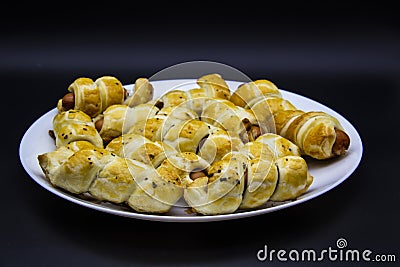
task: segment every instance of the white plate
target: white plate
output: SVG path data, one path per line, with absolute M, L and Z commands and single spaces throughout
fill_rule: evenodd
M 139 219 L 159 221 L 189 222 L 212 221 L 227 220 L 259 215 L 275 211 L 293 206 L 314 198 L 332 189 L 340 184 L 351 175 L 360 163 L 363 149 L 360 137 L 356 130 L 351 123 L 342 116 L 333 110 L 317 102 L 299 95 L 281 89 L 282 96 L 290 101 L 299 109 L 306 111 L 323 111 L 336 117 L 350 136 L 351 142 L 348 152 L 343 156 L 332 160 L 322 161 L 307 159 L 310 173 L 314 176 L 314 181 L 307 192 L 296 200 L 279 203 L 267 202 L 269 203 L 260 209 L 249 211 L 240 211 L 232 214 L 209 216 L 202 216 L 191 214 L 184 207 L 173 207 L 166 215 L 155 215 L 138 213 L 127 207 L 104 202 L 99 202 L 89 198 L 81 198 L 75 195 L 59 189 L 52 186 L 45 177 L 38 163 L 37 156 L 55 149 L 54 140 L 49 136 L 48 132 L 52 127 L 52 120 L 58 110 L 53 109 L 42 116 L 29 127 L 22 139 L 20 145 L 20 159 L 22 164 L 26 171 L 39 185 L 53 193 L 65 199 L 86 207 L 116 215 Z M 155 91 L 155 98 L 172 89 L 180 89 L 184 90 L 196 87 L 195 80 L 174 80 L 152 81 Z M 240 83 L 235 81 L 226 81 L 233 92 Z M 133 85 L 127 85 L 126 88 L 131 90 Z

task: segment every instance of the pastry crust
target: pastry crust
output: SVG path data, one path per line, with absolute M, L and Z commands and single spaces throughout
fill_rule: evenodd
M 184 121 L 172 126 L 168 131 L 162 140 L 164 142 L 170 145 L 179 151 L 184 152 L 192 152 L 196 153 L 199 144 L 202 139 L 209 135 L 209 125 L 199 120 L 191 120 L 187 121 Z
M 114 156 L 109 152 L 100 148 L 96 148 L 92 149 L 85 149 L 77 151 L 66 160 L 55 170 L 49 170 L 48 174 L 48 178 L 54 186 L 62 188 L 72 193 L 77 194 L 84 193 L 88 191 L 91 184 L 96 178 L 98 173 L 104 165 L 111 161 Z
M 161 96 L 158 102 L 164 106 L 162 107 L 173 106 L 180 106 L 185 107 L 194 111 L 200 116 L 202 112 L 204 105 L 205 101 L 211 98 L 230 99 L 230 90 L 224 79 L 218 74 L 209 74 L 201 77 L 196 80 L 196 82 L 199 86 L 199 88 L 193 88 L 186 91 L 182 90 L 172 90 Z
M 206 95 L 210 98 L 214 98 L 229 99 L 230 97 L 230 91 L 229 87 L 226 82 L 222 77 L 221 75 L 216 73 L 211 73 L 213 74 L 208 74 L 201 77 L 197 79 L 197 84 L 207 92 Z
M 116 77 L 110 76 L 102 76 L 94 81 L 90 78 L 84 77 L 76 78 L 69 86 L 67 90 L 73 94 L 74 104 L 73 109 L 82 111 L 93 118 L 100 114 L 108 107 L 115 104 L 122 104 L 125 97 L 125 90 L 120 81 Z M 57 108 L 59 112 L 67 111 L 63 105 L 63 99 L 60 99 L 57 104 Z
M 274 83 L 268 80 L 261 79 L 251 82 L 245 83 L 239 86 L 231 96 L 230 100 L 237 105 L 243 107 L 250 107 L 249 103 L 255 99 L 258 99 L 259 97 L 272 96 L 276 96 L 280 97 L 281 95 L 280 91 Z
M 147 78 L 137 78 L 135 82 L 134 87 L 133 94 L 128 97 L 127 98 L 123 103 L 129 106 L 130 107 L 134 107 L 140 104 L 144 104 L 153 99 L 154 92 L 154 88 Z
M 54 175 L 54 173 L 60 165 L 76 152 L 83 149 L 93 149 L 95 148 L 93 144 L 87 141 L 74 141 L 64 146 L 61 146 L 52 151 L 39 155 L 38 156 L 38 161 L 41 168 L 46 177 L 50 182 L 50 177 Z
M 71 142 L 81 140 L 85 140 L 91 142 L 94 146 L 103 148 L 103 141 L 100 135 L 95 128 L 94 124 L 89 116 L 83 112 L 79 110 L 69 110 L 56 114 L 53 119 L 53 127 L 56 144 L 57 147 L 64 146 Z
M 269 159 L 265 160 L 261 158 L 256 158 L 249 161 L 247 167 L 247 182 L 246 187 L 244 191 L 243 198 L 239 208 L 242 209 L 251 209 L 259 207 L 265 204 L 269 200 L 271 196 L 274 192 L 277 184 L 278 178 L 278 170 L 274 162 Z
M 252 126 L 256 126 L 260 127 L 262 133 L 264 133 L 266 129 L 263 126 L 256 118 L 253 112 L 249 109 L 245 109 L 241 107 L 237 106 L 230 101 L 225 99 L 208 99 L 205 103 L 201 116 L 201 120 L 206 122 L 217 127 L 220 127 L 227 131 L 232 137 L 241 139 L 245 143 L 249 141 L 247 130 Z
M 150 166 L 127 158 L 113 157 L 111 161 L 106 164 L 99 172 L 88 190 L 90 194 L 98 200 L 107 201 L 119 204 L 126 202 L 137 186 L 134 179 Z
M 327 159 L 336 156 L 332 151 L 333 146 L 336 140 L 336 133 L 335 129 L 344 130 L 338 120 L 332 116 L 324 112 L 316 112 L 312 111 L 308 112 L 292 111 L 281 111 L 276 114 L 275 120 L 279 126 L 280 130 L 279 134 L 296 144 L 301 149 L 301 154 L 310 156 L 317 159 Z
M 247 157 L 237 152 L 230 152 L 222 159 L 213 163 L 208 170 L 208 177 L 201 177 L 188 184 L 184 191 L 184 198 L 188 204 L 195 212 L 206 215 L 212 215 L 232 213 L 237 210 L 242 200 L 242 195 L 244 187 L 244 176 L 245 170 L 243 166 L 246 166 Z
M 193 111 L 185 107 L 179 106 L 169 106 L 161 108 L 155 115 L 148 117 L 144 120 L 136 123 L 129 129 L 128 133 L 134 133 L 142 135 L 149 139 L 153 141 L 161 141 L 170 129 L 172 127 L 182 122 L 194 119 L 198 119 L 198 115 Z
M 207 167 L 208 163 L 195 154 L 190 152 L 186 152 L 169 156 L 159 167 L 146 170 L 142 175 L 136 178 L 137 186 L 129 198 L 127 204 L 138 212 L 161 213 L 166 213 L 172 208 L 183 195 L 184 186 L 190 179 L 189 174 L 192 170 L 199 169 L 203 169 Z
M 259 142 L 266 144 L 274 153 L 275 158 L 292 155 L 295 156 L 301 156 L 301 152 L 299 148 L 299 147 L 289 140 L 277 134 L 272 133 L 268 133 L 263 135 L 262 135 L 257 138 L 256 141 Z
M 313 181 L 313 177 L 308 173 L 308 169 L 306 161 L 302 157 L 296 156 L 283 156 L 285 157 L 278 158 L 275 163 L 278 169 L 279 175 L 278 183 L 274 192 L 270 199 L 273 201 L 282 201 L 293 200 L 302 195 L 309 187 Z
M 87 114 L 91 117 L 94 117 L 101 113 L 102 108 L 101 105 L 101 99 L 100 92 L 97 86 L 91 78 L 82 77 L 77 79 L 68 87 L 68 91 L 74 93 L 75 102 L 74 109 L 82 111 Z
M 107 145 L 106 149 L 111 152 L 112 152 L 121 157 L 128 158 L 145 163 L 152 166 L 157 167 L 170 155 L 176 154 L 177 152 L 174 148 L 164 143 L 157 141 L 152 141 L 141 135 L 136 134 L 132 133 L 128 133 L 114 139 Z
M 94 123 L 99 120 L 103 120 L 102 126 L 99 133 L 103 140 L 104 144 L 108 144 L 111 140 L 127 132 L 133 125 L 142 123 L 148 118 L 154 116 L 158 112 L 158 108 L 150 104 L 140 104 L 132 108 L 121 104 L 110 106 L 100 115 L 93 119 Z
M 97 85 L 100 95 L 101 101 L 101 111 L 100 113 L 104 112 L 109 106 L 117 104 L 121 104 L 124 100 L 125 96 L 125 90 L 122 85 L 120 81 L 116 78 L 112 76 L 103 76 L 97 79 L 93 82 Z
M 203 141 L 201 140 L 202 143 L 197 145 L 197 153 L 202 157 L 209 163 L 220 160 L 224 156 L 231 151 L 238 151 L 243 145 L 242 141 L 238 138 L 234 138 L 226 131 L 218 127 L 208 125 L 208 136 L 204 137 Z

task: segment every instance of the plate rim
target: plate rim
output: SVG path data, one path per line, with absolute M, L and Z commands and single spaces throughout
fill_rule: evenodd
M 353 172 L 357 169 L 362 159 L 363 151 L 363 144 L 359 133 L 352 123 L 345 117 L 328 106 L 321 103 L 308 97 L 279 88 L 282 94 L 296 97 L 309 102 L 327 111 L 338 118 L 340 122 L 346 124 L 346 129 L 350 129 L 353 135 L 357 138 L 351 141 L 351 146 L 356 142 L 358 149 L 356 155 L 355 161 L 343 176 L 318 191 L 292 201 L 285 202 L 275 206 L 244 211 L 240 211 L 228 214 L 212 215 L 179 216 L 175 215 L 155 214 L 140 213 L 133 210 L 131 211 L 116 210 L 103 205 L 87 201 L 53 186 L 45 183 L 45 177 L 38 177 L 29 167 L 29 165 L 23 155 L 27 146 L 26 142 L 32 131 L 36 127 L 52 113 L 57 112 L 57 108 L 51 109 L 44 113 L 29 126 L 21 138 L 19 149 L 19 158 L 24 169 L 35 182 L 48 191 L 64 199 L 79 205 L 99 211 L 115 215 L 136 219 L 165 222 L 204 222 L 230 220 L 257 216 L 277 211 L 297 205 L 313 199 L 335 188 L 349 178 Z M 182 81 L 186 80 L 191 82 L 196 79 L 173 79 L 171 80 L 161 80 L 151 81 L 151 83 L 164 82 Z M 228 85 L 231 83 L 243 83 L 239 81 L 233 81 L 227 80 Z M 128 87 L 132 87 L 132 83 L 124 86 Z

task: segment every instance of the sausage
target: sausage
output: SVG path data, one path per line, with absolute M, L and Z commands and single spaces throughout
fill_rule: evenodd
M 250 121 L 246 118 L 242 120 L 242 122 L 244 126 L 244 128 L 247 130 L 245 131 L 249 131 L 252 125 Z
M 202 177 L 206 177 L 207 176 L 204 171 L 194 171 L 189 174 L 191 175 L 189 175 L 192 180 L 195 180 Z
M 337 156 L 343 155 L 349 147 L 350 143 L 350 137 L 343 131 L 339 129 L 335 128 L 336 136 L 336 138 L 332 148 L 332 153 Z
M 246 118 L 242 120 L 242 122 L 247 132 L 249 142 L 250 141 L 255 141 L 257 137 L 259 137 L 261 134 L 261 130 L 259 126 L 258 125 L 254 125 Z
M 252 125 L 250 129 L 249 131 L 248 129 L 248 135 L 249 141 L 254 141 L 261 135 L 261 131 L 260 127 L 256 125 Z
M 100 131 L 102 128 L 104 120 L 105 119 L 101 118 L 95 122 L 95 127 L 98 132 L 100 132 Z
M 62 107 L 66 110 L 74 109 L 75 103 L 74 94 L 72 93 L 67 93 L 62 99 Z

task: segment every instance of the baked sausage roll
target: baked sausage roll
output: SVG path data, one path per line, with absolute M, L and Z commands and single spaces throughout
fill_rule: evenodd
M 99 200 L 109 201 L 115 203 L 121 203 L 127 200 L 135 185 L 132 176 L 130 172 L 137 173 L 145 167 L 133 161 L 117 157 L 110 157 L 110 154 L 101 149 L 97 150 L 92 144 L 86 141 L 76 141 L 64 146 L 60 147 L 53 151 L 38 156 L 39 163 L 45 175 L 53 185 L 64 189 L 73 193 L 84 193 L 88 190 L 90 194 Z M 93 184 L 93 174 L 99 170 L 95 177 Z M 106 160 L 100 159 L 105 154 Z M 75 169 L 73 164 L 77 164 Z M 79 151 L 87 151 L 83 152 L 76 153 Z M 101 161 L 104 165 L 100 164 Z M 88 158 L 83 157 L 88 156 Z
M 62 188 L 72 193 L 78 194 L 87 192 L 91 184 L 95 179 L 97 174 L 102 168 L 106 164 L 111 160 L 111 153 L 100 148 L 94 148 L 92 149 L 82 149 L 77 151 L 66 159 L 55 169 L 47 169 L 45 173 L 50 181 L 54 186 Z M 51 154 L 42 154 L 39 159 L 47 157 L 54 156 L 55 153 Z M 41 161 L 46 162 L 46 159 Z M 45 166 L 42 163 L 41 166 Z
M 326 159 L 345 154 L 349 147 L 350 143 L 350 139 L 338 120 L 334 117 L 324 112 L 305 112 L 297 110 L 293 111 L 289 110 L 277 112 L 274 117 L 276 124 L 278 134 L 288 139 L 297 145 L 300 149 L 302 154 L 310 156 L 316 159 Z
M 278 178 L 278 171 L 274 163 L 275 161 L 275 155 L 268 145 L 260 142 L 247 142 L 239 151 L 240 153 L 248 157 L 246 172 L 244 193 L 242 202 L 239 209 L 249 209 L 258 207 L 266 203 L 274 192 Z
M 301 156 L 301 152 L 299 148 L 299 147 L 289 140 L 277 134 L 271 133 L 267 133 L 260 136 L 254 141 L 259 142 L 260 142 L 267 145 L 273 152 L 275 158 L 292 155 L 295 156 Z
M 255 140 L 260 135 L 267 132 L 269 130 L 263 126 L 265 126 L 265 122 L 258 121 L 252 110 L 243 108 L 235 105 L 235 104 L 228 100 L 222 99 L 207 99 L 201 115 L 201 120 L 224 129 L 230 133 L 231 135 L 241 139 L 244 143 Z
M 69 93 L 66 94 L 63 98 L 58 101 L 57 108 L 59 112 L 66 111 L 72 109 L 83 111 L 91 117 L 95 117 L 104 111 L 108 107 L 114 104 L 122 104 L 126 95 L 126 91 L 119 80 L 112 76 L 103 76 L 94 81 L 90 78 L 82 77 L 75 80 L 68 88 Z
M 159 109 L 153 105 L 149 104 L 140 104 L 131 108 L 128 106 L 120 104 L 109 106 L 104 112 L 93 119 L 95 126 L 99 133 L 102 138 L 105 145 L 109 143 L 113 139 L 127 132 L 134 125 L 140 123 L 153 116 L 157 113 Z
M 253 101 L 258 101 L 259 97 L 274 96 L 281 97 L 281 94 L 277 86 L 273 82 L 263 79 L 258 80 L 242 84 L 231 94 L 230 100 L 237 105 L 241 107 L 250 107 Z
M 207 162 L 201 159 L 196 154 L 189 152 L 172 155 L 165 160 L 156 168 L 146 170 L 143 174 L 135 179 L 137 186 L 129 198 L 127 203 L 130 207 L 139 212 L 156 213 L 166 213 L 175 205 L 182 196 L 185 185 L 190 178 L 190 172 L 196 169 L 202 169 L 207 167 Z
M 102 168 L 101 168 L 93 182 L 88 189 L 89 193 L 98 200 L 107 201 L 118 204 L 125 203 L 137 187 L 135 179 L 136 177 L 140 177 L 150 166 L 134 160 L 115 156 Z
M 196 82 L 199 88 L 193 88 L 186 91 L 177 89 L 168 92 L 160 97 L 157 101 L 157 106 L 167 107 L 168 106 L 175 106 L 179 105 L 185 107 L 194 111 L 200 116 L 203 109 L 204 103 L 207 99 L 212 98 L 230 99 L 230 91 L 228 86 L 223 78 L 218 74 L 209 74 L 201 77 L 196 80 Z
M 322 112 L 313 111 L 307 112 L 297 109 L 290 101 L 283 99 L 278 89 L 272 82 L 265 80 L 260 80 L 265 82 L 256 81 L 244 84 L 238 87 L 231 97 L 231 101 L 237 105 L 246 107 L 251 109 L 259 120 L 266 121 L 269 126 L 272 126 L 269 132 L 276 133 L 288 139 L 297 145 L 300 149 L 302 154 L 310 156 L 317 159 L 326 159 L 345 154 L 349 147 L 350 143 L 350 139 L 337 119 L 332 116 Z
M 259 207 L 265 204 L 270 198 L 275 191 L 279 176 L 278 170 L 276 165 L 274 159 L 262 158 L 255 158 L 249 160 L 247 165 L 246 180 L 245 187 L 241 204 L 240 203 L 239 209 L 251 209 Z
M 153 141 L 161 141 L 169 130 L 170 128 L 179 123 L 193 119 L 198 119 L 198 115 L 193 111 L 184 107 L 180 106 L 170 106 L 168 107 L 164 107 L 157 112 L 154 116 L 150 117 L 145 120 L 135 124 L 129 129 L 128 133 L 134 133 L 142 135 L 149 139 Z
M 286 139 L 275 134 L 267 134 L 259 137 L 257 141 L 246 143 L 239 151 L 241 154 L 246 155 L 249 159 L 247 167 L 245 188 L 242 203 L 239 209 L 250 209 L 259 207 L 265 204 L 268 200 L 279 201 L 293 200 L 302 195 L 309 187 L 313 181 L 313 177 L 309 173 L 306 161 L 300 155 L 297 147 L 293 143 Z
M 227 154 L 219 161 L 214 162 L 207 170 L 207 176 L 198 177 L 187 184 L 184 190 L 184 198 L 187 204 L 197 213 L 205 215 L 213 215 L 233 213 L 238 209 L 242 200 L 242 196 L 244 188 L 244 183 L 245 169 L 247 162 L 247 157 L 240 153 L 236 152 L 231 152 Z
M 141 135 L 132 133 L 128 133 L 120 136 L 112 140 L 106 147 L 107 150 L 121 157 L 128 158 L 156 167 L 158 166 L 170 155 L 176 154 L 177 152 L 175 149 L 168 145 L 159 141 L 152 141 Z
M 229 87 L 224 79 L 223 79 L 221 75 L 216 73 L 211 73 L 213 74 L 208 74 L 201 77 L 197 79 L 197 84 L 202 88 L 206 90 L 206 95 L 211 98 L 214 98 L 229 99 L 231 94 L 230 91 Z
M 55 186 L 76 194 L 88 193 L 98 200 L 107 201 L 114 203 L 126 203 L 135 210 L 139 212 L 156 213 L 165 213 L 182 197 L 183 191 L 181 179 L 186 179 L 185 175 L 190 176 L 184 169 L 176 165 L 177 159 L 171 164 L 167 158 L 156 169 L 149 165 L 131 159 L 119 157 L 106 149 L 96 148 L 86 148 L 67 154 L 63 148 L 59 148 L 54 151 L 39 156 L 39 161 L 49 181 Z M 60 164 L 49 165 L 50 158 L 55 156 L 56 153 L 61 153 L 66 157 L 62 160 L 59 160 Z M 57 159 L 63 158 L 58 154 Z
M 71 150 L 71 145 L 59 148 L 54 151 L 47 153 L 38 156 L 39 163 L 51 184 L 74 194 L 79 194 L 88 193 L 98 200 L 119 204 L 127 201 L 129 197 L 137 186 L 134 179 L 135 175 L 140 176 L 142 172 L 152 167 L 151 166 L 129 159 L 119 157 L 112 153 L 104 149 L 92 147 L 79 141 L 82 143 L 76 144 Z M 69 149 L 71 153 L 64 153 Z
M 133 90 L 133 93 L 127 97 L 123 104 L 130 106 L 128 107 L 133 107 L 138 105 L 141 104 L 147 103 L 149 101 L 153 99 L 154 92 L 154 88 L 147 78 L 137 78 L 135 82 Z
M 78 110 L 69 110 L 56 114 L 53 119 L 53 131 L 57 148 L 58 147 L 63 146 L 73 141 L 84 140 L 91 142 L 94 146 L 103 148 L 103 141 L 100 135 L 95 128 L 94 124 L 92 121 L 91 117 L 82 111 Z
M 218 127 L 213 126 L 200 120 L 190 120 L 178 123 L 171 127 L 162 139 L 162 141 L 173 147 L 177 150 L 183 152 L 194 152 L 206 159 L 209 163 L 221 159 L 223 155 L 232 150 L 238 150 L 243 144 L 238 140 L 232 140 L 228 132 Z
M 38 156 L 38 161 L 41 168 L 46 177 L 51 182 L 49 178 L 53 176 L 53 174 L 61 164 L 76 152 L 83 149 L 94 149 L 95 147 L 93 144 L 87 141 L 72 141 L 72 142 L 64 146 L 57 147 L 55 150 L 39 155 Z
M 285 157 L 278 158 L 275 162 L 278 170 L 279 176 L 277 184 L 274 192 L 270 198 L 270 200 L 275 201 L 282 201 L 293 200 L 297 198 L 303 194 L 309 188 L 313 181 L 313 176 L 309 175 L 307 164 L 303 157 L 297 156 L 283 156 Z

